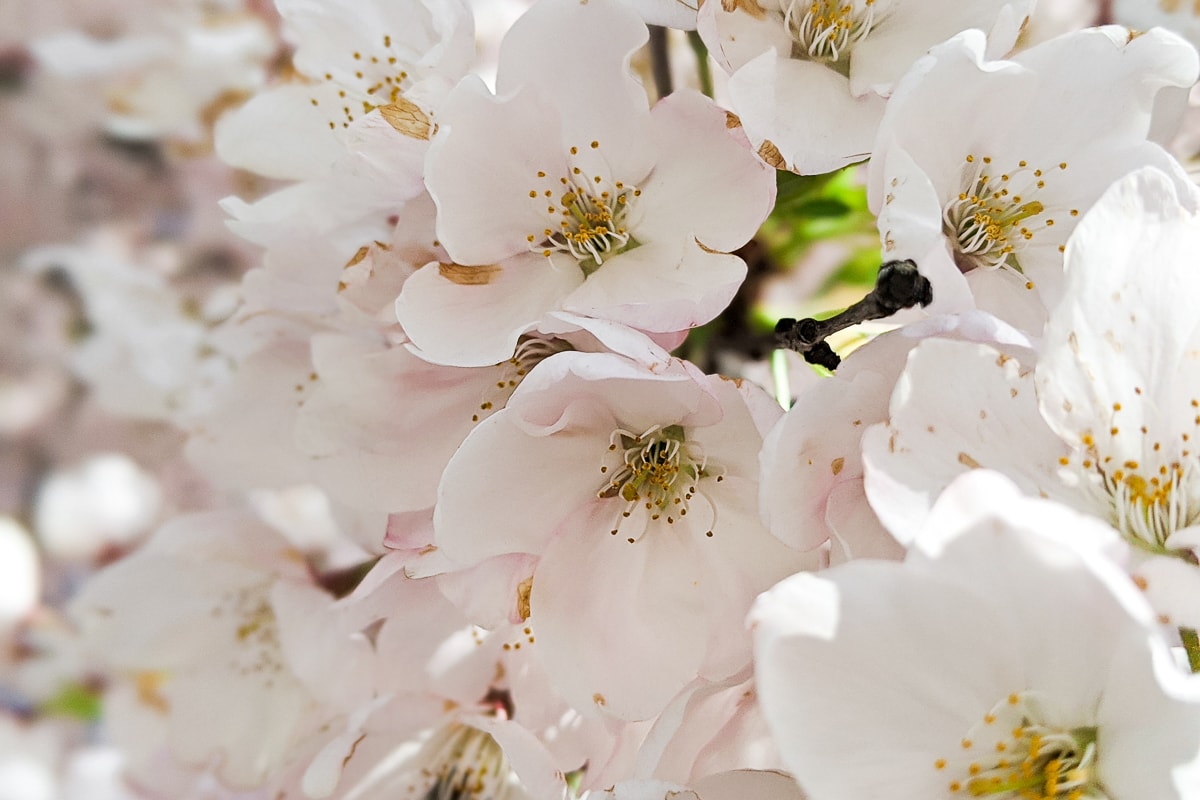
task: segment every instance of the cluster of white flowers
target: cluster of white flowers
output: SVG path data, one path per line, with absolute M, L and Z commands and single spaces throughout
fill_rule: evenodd
M 1200 189 L 1189 172 L 1200 4 L 1063 2 L 1022 0 L 358 0 L 112 2 L 72 29 L 31 12 L 12 49 L 7 151 L 28 159 L 53 97 L 105 98 L 55 141 L 64 158 L 38 168 L 65 176 L 50 205 L 77 203 L 90 140 L 146 162 L 165 190 L 103 209 L 23 237 L 1 233 L 0 372 L 0 528 L 0 800 L 848 800 L 853 799 L 1200 800 L 1200 535 Z M 893 315 L 856 338 L 819 337 L 832 359 L 776 350 L 775 322 L 851 305 L 870 289 L 865 307 Z M 885 303 L 880 264 L 917 266 L 918 302 Z M 1 198 L 21 221 L 39 215 Z

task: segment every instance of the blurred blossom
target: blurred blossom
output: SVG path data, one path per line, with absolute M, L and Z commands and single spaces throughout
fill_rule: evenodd
M 40 568 L 39 559 L 32 537 L 22 525 L 10 517 L 0 517 L 0 638 L 38 605 L 40 591 Z
M 123 454 L 109 453 L 93 456 L 74 468 L 58 470 L 47 477 L 38 493 L 35 522 L 41 543 L 55 558 L 82 559 L 93 557 L 106 546 L 125 545 L 146 532 L 157 518 L 162 506 L 162 491 L 156 479 Z

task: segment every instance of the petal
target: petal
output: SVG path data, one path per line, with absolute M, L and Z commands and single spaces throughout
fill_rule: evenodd
M 421 357 L 434 363 L 456 366 L 489 366 L 504 361 L 513 355 L 520 335 L 534 328 L 546 313 L 557 308 L 584 279 L 572 259 L 550 259 L 528 252 L 497 264 L 472 267 L 437 263 L 426 264 L 406 281 L 396 302 L 396 315 Z
M 613 320 L 649 332 L 669 332 L 689 329 L 714 319 L 731 301 L 746 274 L 746 264 L 737 256 L 707 252 L 694 240 L 644 244 L 610 258 L 562 303 L 563 310 Z
M 1159 615 L 1159 619 L 1165 624 L 1187 627 L 1194 629 L 1200 628 L 1200 569 L 1180 558 L 1158 556 L 1148 558 L 1131 570 L 1136 582 L 1143 590 L 1149 603 Z
M 542 240 L 547 218 L 544 190 L 558 191 L 558 177 L 569 173 L 561 135 L 559 109 L 533 90 L 523 88 L 502 97 L 493 97 L 481 80 L 472 77 L 462 80 L 439 110 L 440 132 L 430 145 L 425 183 L 438 208 L 437 237 L 455 262 L 467 265 L 488 264 L 530 249 L 527 235 Z
M 1193 267 L 1193 255 L 1200 246 L 1199 197 L 1193 188 L 1181 191 L 1171 176 L 1146 168 L 1115 184 L 1078 225 L 1068 248 L 1066 299 L 1053 313 L 1046 329 L 1043 357 L 1037 371 L 1042 410 L 1048 422 L 1065 440 L 1080 446 L 1085 435 L 1091 435 L 1098 450 L 1120 462 L 1151 458 L 1150 442 L 1160 442 L 1169 453 L 1182 446 L 1180 435 L 1194 430 L 1194 401 L 1200 398 L 1200 329 L 1191 299 L 1200 291 L 1200 274 Z M 1147 264 L 1156 266 L 1152 279 L 1143 273 Z
M 1075 494 L 1058 479 L 1059 459 L 1069 453 L 1068 447 L 1047 427 L 1038 410 L 1032 371 L 989 346 L 929 338 L 914 349 L 892 396 L 890 422 L 870 429 L 863 441 L 867 496 L 883 523 L 903 543 L 909 543 L 936 498 L 955 477 L 969 470 L 980 468 L 997 470 L 1014 480 L 1029 494 L 1073 499 Z M 1087 506 L 1087 496 L 1074 500 Z
M 512 409 L 508 408 L 481 422 L 450 460 L 442 476 L 434 521 L 437 543 L 451 559 L 467 567 L 492 556 L 510 553 L 540 553 L 557 527 L 577 509 L 595 500 L 597 488 L 603 481 L 598 469 L 608 444 L 607 439 L 575 431 L 565 434 L 532 437 L 516 426 Z
M 696 238 L 709 248 L 728 253 L 745 244 L 753 236 L 773 206 L 775 198 L 774 171 L 752 153 L 737 128 L 729 129 L 726 112 L 696 91 L 678 91 L 656 103 L 652 113 L 654 140 L 660 155 L 650 176 L 641 184 L 642 196 L 636 210 L 639 218 L 632 227 L 636 238 L 644 243 L 677 238 Z
M 884 99 L 873 94 L 857 98 L 851 96 L 846 78 L 818 63 L 780 57 L 773 48 L 743 66 L 729 80 L 730 97 L 752 143 L 763 153 L 762 145 L 768 141 L 775 146 L 781 163 L 772 165 L 804 174 L 818 174 L 832 171 L 865 159 L 871 154 L 873 141 L 884 107 Z M 820 109 L 820 113 L 796 113 L 795 109 Z
M 552 98 L 562 118 L 563 143 L 581 147 L 597 139 L 616 160 L 617 171 L 636 181 L 648 166 L 644 159 L 648 150 L 643 142 L 648 113 L 646 92 L 630 71 L 630 58 L 648 39 L 646 25 L 626 3 L 553 3 L 537 3 L 506 33 L 501 48 L 497 79 L 497 92 L 504 95 L 521 87 L 531 88 L 545 98 Z
M 830 492 L 844 481 L 862 481 L 861 440 L 866 427 L 886 417 L 887 389 L 881 376 L 873 372 L 861 372 L 849 381 L 836 377 L 819 383 L 800 396 L 793 407 L 765 440 L 761 455 L 763 479 L 760 490 L 760 510 L 773 534 L 782 541 L 800 550 L 809 550 L 819 546 L 829 538 L 830 532 L 825 522 L 826 506 Z
M 580 517 L 549 544 L 534 576 L 531 603 L 537 645 L 549 673 L 568 702 L 580 708 L 599 707 L 619 718 L 629 720 L 647 719 L 657 714 L 679 690 L 696 676 L 707 640 L 702 591 L 695 583 L 699 570 L 684 541 L 668 531 L 652 531 L 631 545 L 622 537 L 603 535 L 609 516 L 599 506 L 591 514 Z
M 336 92 L 331 92 L 323 85 L 313 86 L 302 83 L 289 83 L 261 92 L 237 109 L 220 117 L 216 125 L 214 144 L 219 157 L 227 163 L 268 177 L 300 180 L 324 174 L 346 151 L 340 139 L 327 125 L 330 114 L 324 113 L 322 104 L 332 106 L 337 101 Z
M 854 47 L 850 61 L 850 81 L 852 94 L 858 96 L 870 91 L 885 96 L 889 94 L 893 83 L 932 46 L 968 29 L 993 30 L 988 45 L 989 52 L 1001 55 L 1009 51 L 1015 43 L 1019 28 L 1019 21 L 1028 16 L 1033 4 L 1030 0 L 1007 2 L 1003 0 L 952 0 L 940 2 L 935 1 L 904 5 Z

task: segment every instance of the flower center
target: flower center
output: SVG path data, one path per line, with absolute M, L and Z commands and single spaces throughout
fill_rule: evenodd
M 472 797 L 481 800 L 505 800 L 524 796 L 502 749 L 490 734 L 460 723 L 452 723 L 437 731 L 426 745 L 422 774 L 435 778 L 422 796 L 422 800 L 467 800 Z
M 327 122 L 330 129 L 347 128 L 356 118 L 367 114 L 379 107 L 397 103 L 402 95 L 402 84 L 410 76 L 399 66 L 400 60 L 393 47 L 391 35 L 382 36 L 382 50 L 376 53 L 355 51 L 351 54 L 353 64 L 348 67 L 333 67 L 319 77 L 336 88 L 336 103 L 329 96 L 320 99 L 311 96 L 310 101 L 314 107 L 326 107 L 335 116 Z
M 1013 170 L 1003 172 L 993 166 L 991 157 L 966 156 L 962 191 L 943 208 L 943 221 L 946 234 L 955 244 L 956 260 L 961 271 L 966 272 L 976 268 L 992 269 L 1006 267 L 1021 272 L 1018 258 L 1021 250 L 1031 242 L 1038 233 L 1054 227 L 1055 219 L 1038 196 L 1046 185 L 1046 170 L 1031 166 L 1024 160 L 1019 161 Z M 1061 172 L 1067 169 L 1067 162 L 1061 162 L 1054 167 Z M 1071 218 L 1079 216 L 1078 208 L 1067 211 Z
M 527 195 L 547 218 L 546 226 L 539 234 L 531 233 L 526 237 L 531 250 L 547 256 L 556 251 L 570 253 L 578 262 L 586 277 L 601 266 L 605 259 L 636 246 L 627 224 L 634 201 L 642 194 L 640 189 L 607 175 L 586 173 L 576 162 L 579 148 L 570 147 L 570 174 L 558 177 L 557 183 L 543 170 L 536 172 L 538 183 Z M 600 142 L 592 141 L 589 149 L 597 150 Z
M 485 393 L 477 411 L 472 417 L 472 422 L 478 422 L 504 406 L 509 398 L 523 379 L 537 364 L 553 355 L 575 349 L 566 340 L 550 337 L 528 334 L 520 337 L 514 355 L 509 359 L 496 365 L 492 369 L 496 370 L 496 381 Z
M 610 534 L 616 536 L 623 522 L 635 518 L 630 524 L 640 525 L 643 532 L 650 523 L 662 520 L 671 525 L 687 515 L 693 498 L 705 496 L 700 488 L 701 479 L 711 477 L 718 481 L 723 480 L 723 471 L 708 461 L 698 444 L 688 441 L 683 426 L 674 425 L 665 427 L 655 426 L 639 435 L 620 429 L 612 433 L 606 461 L 600 468 L 601 473 L 609 476 L 597 496 L 602 499 L 621 498 L 626 504 Z M 712 515 L 706 536 L 713 536 L 712 527 L 715 522 L 715 505 L 705 498 Z M 627 537 L 629 543 L 635 543 L 640 536 Z
M 1174 532 L 1200 522 L 1200 469 L 1188 444 L 1192 434 L 1184 432 L 1177 448 L 1147 435 L 1147 428 L 1119 424 L 1122 405 L 1114 404 L 1108 443 L 1101 447 L 1091 432 L 1082 436 L 1083 453 L 1076 459 L 1064 457 L 1059 460 L 1063 467 L 1071 467 L 1081 475 L 1077 478 L 1099 508 L 1106 509 L 1109 522 L 1133 544 L 1152 553 L 1192 559 L 1190 551 L 1171 549 L 1167 541 Z M 1122 460 L 1105 452 L 1140 451 L 1142 460 Z M 1140 440 L 1131 447 L 1118 440 L 1139 435 L 1134 431 L 1141 431 Z M 1193 420 L 1193 428 L 1200 428 L 1200 413 Z M 1200 401 L 1192 401 L 1194 409 L 1200 407 Z
M 848 59 L 849 47 L 866 37 L 877 23 L 874 0 L 783 0 L 784 26 L 794 43 L 792 57 L 843 66 Z
M 269 600 L 270 582 L 225 592 L 222 596 L 220 605 L 213 609 L 212 616 L 228 618 L 236 624 L 232 630 L 236 644 L 230 658 L 229 667 L 240 674 L 262 674 L 269 684 L 272 680 L 271 675 L 284 671 L 277 620 Z
M 972 728 L 961 742 L 961 748 L 952 757 L 936 759 L 935 768 L 951 777 L 948 786 L 951 793 L 1004 800 L 1109 800 L 1110 796 L 1101 786 L 1097 772 L 1097 730 L 1094 726 L 1065 729 L 1044 724 L 1030 694 L 1011 694 L 999 703 Z

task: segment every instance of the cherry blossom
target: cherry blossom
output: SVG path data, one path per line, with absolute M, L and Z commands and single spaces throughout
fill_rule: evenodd
M 872 429 L 864 440 L 868 495 L 884 522 L 901 540 L 909 541 L 939 491 L 961 472 L 980 467 L 1002 471 L 1028 493 L 1051 497 L 1110 522 L 1142 554 L 1133 569 L 1165 621 L 1198 624 L 1194 528 L 1197 514 L 1193 439 L 1198 421 L 1196 327 L 1190 301 L 1195 292 L 1189 252 L 1200 240 L 1200 198 L 1195 189 L 1179 190 L 1171 176 L 1146 168 L 1113 185 L 1080 224 L 1067 247 L 1066 299 L 1050 316 L 1037 364 L 1016 359 L 985 346 L 929 341 L 915 349 L 893 396 L 889 424 Z M 947 373 L 958 376 L 952 392 L 936 382 Z
M 162 529 L 136 554 L 98 574 L 72 603 L 90 646 L 113 670 L 124 671 L 136 686 L 139 702 L 167 718 L 167 744 L 182 762 L 201 765 L 218 756 L 222 780 L 244 788 L 257 786 L 288 760 L 306 728 L 319 724 L 324 702 L 347 702 L 368 688 L 361 680 L 367 665 L 364 640 L 344 639 L 335 650 L 327 647 L 337 639 L 321 632 L 322 610 L 331 600 L 310 583 L 304 564 L 277 533 L 242 514 L 227 512 L 176 520 Z M 316 674 L 323 659 L 336 659 L 342 676 L 359 674 L 359 682 L 308 683 L 303 679 Z
M 818 574 L 795 575 L 761 596 L 752 613 L 758 680 L 764 710 L 787 764 L 810 799 L 882 796 L 901 798 L 999 797 L 1182 798 L 1195 794 L 1200 738 L 1199 693 L 1175 667 L 1144 598 L 1110 561 L 1115 535 L 1097 523 L 1045 501 L 1022 498 L 1015 487 L 990 473 L 967 475 L 945 493 L 902 564 L 858 560 Z
M 748 241 L 769 210 L 775 194 L 770 171 L 754 158 L 738 128 L 723 110 L 695 92 L 677 92 L 648 110 L 645 92 L 628 69 L 630 54 L 646 41 L 646 27 L 630 8 L 615 2 L 582 4 L 560 0 L 542 0 L 513 26 L 502 45 L 496 96 L 474 77 L 459 84 L 439 111 L 441 130 L 430 147 L 426 183 L 438 207 L 437 235 L 454 264 L 428 264 L 407 282 L 397 303 L 397 317 L 425 358 L 462 366 L 494 363 L 509 357 L 518 337 L 555 309 L 619 322 L 648 332 L 665 333 L 685 330 L 712 319 L 728 303 L 745 275 L 745 263 L 728 253 Z M 573 34 L 584 29 L 598 33 L 581 40 Z
M 714 0 L 701 6 L 698 28 L 718 63 L 731 74 L 728 94 L 759 154 L 771 165 L 805 174 L 828 172 L 868 158 L 886 101 L 899 78 L 931 46 L 970 27 L 988 31 L 988 54 L 1000 57 L 1012 47 L 1033 4 L 1024 0 L 976 0 L 972 2 L 904 2 L 900 0 Z
M 622 719 L 645 719 L 659 712 L 675 693 L 696 677 L 724 678 L 745 666 L 749 648 L 741 633 L 741 620 L 753 596 L 779 577 L 803 567 L 804 561 L 765 533 L 756 515 L 757 453 L 763 430 L 781 413 L 760 389 L 697 375 L 695 368 L 679 361 L 653 370 L 615 355 L 562 353 L 544 361 L 514 392 L 506 408 L 479 424 L 451 459 L 443 475 L 435 515 L 436 543 L 451 561 L 466 566 L 505 554 L 526 553 L 540 556 L 530 577 L 526 614 L 547 672 L 567 701 L 579 708 L 598 707 Z M 614 647 L 623 654 L 618 663 L 606 656 Z
M 898 85 L 882 121 L 870 167 L 869 194 L 887 258 L 914 258 L 933 285 L 933 313 L 978 306 L 1036 335 L 1044 322 L 1045 312 L 1062 297 L 1062 250 L 1076 223 L 1114 179 L 1147 164 L 1182 175 L 1155 139 L 1163 125 L 1176 122 L 1185 99 L 1180 89 L 1194 83 L 1200 64 L 1195 49 L 1161 29 L 1138 35 L 1112 26 L 1069 33 L 1001 61 L 992 60 L 984 36 L 969 31 L 933 48 Z

